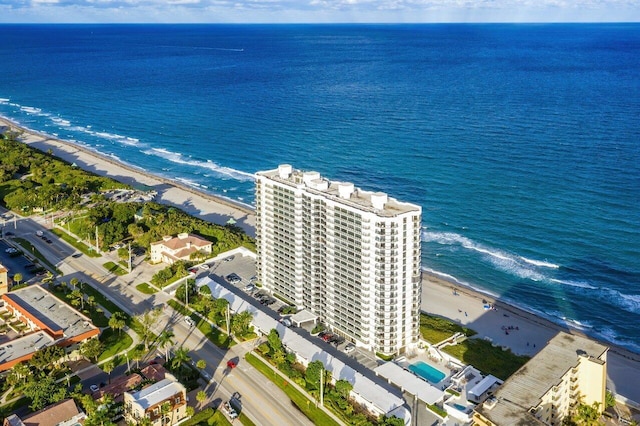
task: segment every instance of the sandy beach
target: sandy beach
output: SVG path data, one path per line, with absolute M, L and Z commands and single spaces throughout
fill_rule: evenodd
M 451 319 L 477 332 L 477 337 L 489 340 L 496 345 L 510 348 L 516 354 L 533 356 L 559 331 L 583 335 L 580 331 L 563 327 L 546 319 L 500 301 L 469 288 L 452 283 L 433 275 L 424 274 L 422 285 L 422 310 L 426 313 Z M 610 347 L 608 354 L 608 388 L 615 394 L 640 404 L 640 388 L 635 384 L 640 383 L 640 355 L 605 342 L 601 342 Z M 495 309 L 486 309 L 485 306 L 495 307 Z
M 545 319 L 470 289 L 429 274 L 423 274 L 422 308 L 424 312 L 448 318 L 475 330 L 480 338 L 484 338 L 499 346 L 505 346 L 518 354 L 534 355 L 559 331 L 582 334 L 575 330 L 570 330 Z M 252 209 L 223 198 L 213 196 L 121 163 L 80 146 L 26 130 L 0 116 L 0 126 L 6 126 L 22 130 L 21 140 L 31 146 L 45 152 L 49 150 L 56 156 L 87 170 L 136 187 L 144 186 L 157 191 L 156 202 L 175 206 L 193 215 L 214 223 L 224 224 L 231 218 L 251 236 L 255 236 L 255 213 Z M 640 404 L 640 388 L 635 385 L 640 382 L 640 355 L 604 342 L 610 347 L 608 362 L 609 388 L 615 393 Z
M 226 224 L 229 219 L 233 218 L 238 226 L 251 236 L 255 236 L 255 215 L 252 209 L 230 200 L 197 191 L 192 188 L 152 174 L 141 169 L 121 163 L 82 146 L 53 138 L 27 130 L 0 116 L 0 125 L 23 131 L 20 139 L 27 144 L 44 152 L 50 151 L 56 156 L 83 169 L 102 176 L 107 176 L 123 183 L 139 188 L 144 187 L 158 192 L 155 201 L 177 207 L 188 213 L 213 223 Z

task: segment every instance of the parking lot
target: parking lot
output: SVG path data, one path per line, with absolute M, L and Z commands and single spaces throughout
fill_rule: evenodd
M 13 246 L 9 244 L 4 240 L 0 240 L 0 263 L 8 269 L 8 275 L 12 278 L 16 273 L 20 273 L 23 277 L 21 283 L 26 282 L 36 277 L 35 269 L 27 267 L 33 263 L 22 255 L 13 255 L 7 252 Z
M 246 294 L 255 301 L 255 306 L 261 306 L 262 310 L 268 313 L 273 317 L 285 321 L 289 315 L 285 312 L 281 312 L 288 305 L 265 290 L 255 286 L 255 262 L 253 258 L 235 255 L 227 260 L 219 260 L 207 262 L 208 269 L 198 268 L 197 275 L 201 277 L 208 275 L 217 282 L 222 283 L 229 287 L 233 287 Z M 320 347 L 325 347 L 330 351 L 336 350 L 345 356 L 370 369 L 375 368 L 378 364 L 374 354 L 353 345 L 347 340 L 337 334 L 328 332 L 324 335 L 311 335 L 314 323 L 306 323 L 296 329 L 299 333 Z M 288 327 L 293 327 L 293 324 L 282 322 Z

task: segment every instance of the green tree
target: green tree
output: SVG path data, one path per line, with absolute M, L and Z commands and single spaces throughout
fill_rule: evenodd
M 238 336 L 242 336 L 246 335 L 249 331 L 251 322 L 253 319 L 253 315 L 248 311 L 243 311 L 236 314 L 231 318 L 231 329 L 233 334 Z
M 201 370 L 204 370 L 206 367 L 206 361 L 203 359 L 201 359 L 196 362 L 196 367 Z
M 72 291 L 68 297 L 71 299 L 71 304 L 76 307 L 81 305 L 81 309 L 84 309 L 84 294 L 78 289 L 76 289 Z
M 383 426 L 404 426 L 405 424 L 404 419 L 399 418 L 395 416 L 388 417 L 383 415 L 379 417 L 378 425 Z
M 71 278 L 69 282 L 73 287 L 74 291 L 75 290 L 79 282 L 78 278 L 74 277 L 72 278 Z
M 96 338 L 92 338 L 82 343 L 80 347 L 80 353 L 84 356 L 96 362 L 98 358 L 103 351 L 104 347 L 103 343 Z
M 279 335 L 277 330 L 275 329 L 271 329 L 267 337 L 267 341 L 271 349 L 274 353 L 282 350 L 282 342 Z
M 38 410 L 50 404 L 63 400 L 67 396 L 67 392 L 66 388 L 55 383 L 54 375 L 41 373 L 40 375 L 30 377 L 25 384 L 23 390 L 23 394 L 32 401 L 29 406 L 31 410 Z
M 188 349 L 184 348 L 185 347 L 181 347 L 175 350 L 174 355 L 171 361 L 171 367 L 174 369 L 180 369 L 184 363 L 188 363 L 191 359 L 188 353 Z
M 188 417 L 192 417 L 195 413 L 195 411 L 194 407 L 190 406 L 187 406 L 186 409 L 186 414 Z
M 16 273 L 13 278 L 15 282 L 19 285 L 23 278 L 22 274 L 20 273 Z
M 605 409 L 611 408 L 616 406 L 616 402 L 615 395 L 611 392 L 608 390 L 606 390 L 605 397 Z
M 353 388 L 352 384 L 346 380 L 342 379 L 336 381 L 335 388 L 336 392 L 344 399 L 348 399 L 349 395 Z
M 165 361 L 168 362 L 169 352 L 170 347 L 174 344 L 173 338 L 175 334 L 170 330 L 163 330 L 158 337 L 157 341 L 159 348 L 165 350 Z
M 199 390 L 196 395 L 196 399 L 200 406 L 201 409 L 203 405 L 207 398 L 207 395 L 205 391 L 203 390 Z
M 577 406 L 575 413 L 572 417 L 572 420 L 579 426 L 597 426 L 601 425 L 600 419 L 601 415 L 599 410 L 600 404 L 599 402 L 595 402 L 591 405 L 587 405 L 582 403 Z
M 24 362 L 20 362 L 13 367 L 10 371 L 7 377 L 7 382 L 11 385 L 15 386 L 19 384 L 24 384 L 33 374 L 31 370 L 28 365 Z
M 311 389 L 319 389 L 320 383 L 320 376 L 324 370 L 324 365 L 320 360 L 316 360 L 309 363 L 305 372 L 305 379 Z
M 112 372 L 115 368 L 115 363 L 112 359 L 110 360 L 109 360 L 102 365 L 102 369 L 108 374 L 108 382 L 110 385 L 111 374 Z
M 39 371 L 50 370 L 55 369 L 59 362 L 65 355 L 64 349 L 60 347 L 55 345 L 50 345 L 52 346 L 47 346 L 35 352 L 29 363 Z
M 161 313 L 160 309 L 151 309 L 153 310 L 148 310 L 134 318 L 141 324 L 142 328 L 140 333 L 144 343 L 145 350 L 148 350 L 149 342 L 155 336 L 152 330 L 152 326 L 154 326 L 158 318 Z
M 119 311 L 113 312 L 109 320 L 108 324 L 113 330 L 117 330 L 119 335 L 120 335 L 121 331 L 126 325 L 126 316 L 123 312 Z

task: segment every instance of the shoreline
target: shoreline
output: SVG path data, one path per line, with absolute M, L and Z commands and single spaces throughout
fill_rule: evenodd
M 147 187 L 154 190 L 158 193 L 154 201 L 179 208 L 190 214 L 223 226 L 230 219 L 236 220 L 236 225 L 249 235 L 255 238 L 255 211 L 250 207 L 226 198 L 204 192 L 167 178 L 148 172 L 141 168 L 114 160 L 105 155 L 78 144 L 66 141 L 26 128 L 6 117 L 0 115 L 0 124 L 22 132 L 18 140 L 43 152 L 51 151 L 53 155 L 85 170 L 101 176 L 106 176 L 133 187 Z
M 582 331 L 568 325 L 562 325 L 510 303 L 501 301 L 498 296 L 487 294 L 475 288 L 444 278 L 433 272 L 423 271 L 422 284 L 422 311 L 429 314 L 444 317 L 475 330 L 480 338 L 484 338 L 499 346 L 509 347 L 516 354 L 535 355 L 559 330 L 588 337 L 609 347 L 609 378 L 611 390 L 632 400 L 640 402 L 640 390 L 635 389 L 635 383 L 640 382 L 640 354 L 615 344 L 588 335 Z M 0 115 L 0 124 L 23 132 L 18 139 L 22 142 L 46 153 L 50 148 L 53 155 L 92 173 L 109 177 L 130 186 L 144 186 L 157 191 L 156 202 L 177 207 L 192 215 L 216 224 L 224 224 L 231 218 L 250 236 L 255 237 L 255 211 L 248 206 L 208 193 L 151 173 L 135 166 L 122 163 L 81 145 L 66 141 L 26 128 Z M 487 304 L 497 309 L 484 309 Z

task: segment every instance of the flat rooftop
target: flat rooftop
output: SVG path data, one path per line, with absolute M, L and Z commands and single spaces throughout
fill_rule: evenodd
M 7 293 L 2 297 L 10 299 L 12 303 L 19 306 L 31 316 L 41 322 L 48 329 L 53 333 L 62 331 L 65 339 L 77 336 L 96 328 L 92 323 L 90 319 L 69 306 L 38 285 L 33 285 Z
M 607 351 L 608 347 L 587 338 L 562 332 L 559 332 L 537 355 L 530 360 L 507 380 L 494 394 L 496 404 L 490 409 L 484 403 L 478 406 L 475 410 L 496 424 L 503 425 L 540 425 L 540 422 L 533 414 L 529 413 L 529 409 L 538 405 L 542 396 L 548 392 L 552 387 L 560 383 L 562 377 L 572 368 L 578 365 L 580 355 L 598 359 Z
M 166 400 L 172 396 L 181 392 L 185 388 L 179 383 L 169 379 L 164 379 L 137 392 L 132 393 L 132 396 L 141 406 L 145 410 L 153 406 Z
M 292 169 L 288 177 L 283 177 L 279 169 L 258 172 L 256 175 L 265 177 L 276 182 L 295 188 L 303 188 L 310 193 L 322 196 L 335 202 L 350 206 L 359 210 L 374 213 L 383 217 L 394 217 L 404 213 L 421 212 L 421 207 L 414 204 L 402 202 L 388 196 L 384 193 L 366 191 L 356 187 L 352 183 L 332 181 L 322 177 L 316 172 L 307 172 Z M 384 199 L 383 208 L 375 208 L 376 199 Z
M 39 331 L 23 336 L 8 342 L 0 346 L 0 365 L 22 357 L 36 351 L 43 346 L 49 346 L 54 343 L 54 339 L 44 331 Z

